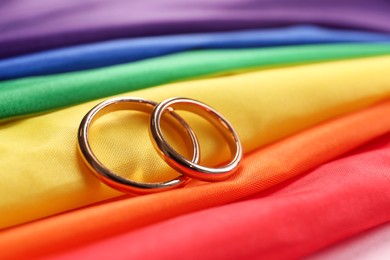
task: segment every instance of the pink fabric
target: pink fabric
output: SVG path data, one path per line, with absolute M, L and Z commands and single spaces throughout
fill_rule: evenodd
M 352 259 L 356 260 L 377 259 L 390 259 L 390 222 L 363 233 L 345 241 L 340 242 L 333 246 L 325 249 L 309 257 L 309 260 L 337 260 Z
M 132 232 L 126 233 L 70 251 L 59 253 L 52 256 L 58 259 L 173 259 L 241 259 L 245 258 L 280 259 L 290 259 L 306 256 L 320 249 L 370 228 L 390 220 L 390 134 L 389 134 L 344 157 L 319 167 L 301 177 L 262 193 L 238 202 L 182 216 Z

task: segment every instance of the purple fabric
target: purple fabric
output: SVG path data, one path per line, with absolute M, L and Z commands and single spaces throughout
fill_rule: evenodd
M 152 35 L 231 30 L 236 29 L 272 27 L 303 23 L 315 24 L 324 26 L 390 32 L 390 0 L 236 0 L 85 0 L 1 0 L 0 5 L 0 57 L 5 57 L 70 45 L 119 38 Z

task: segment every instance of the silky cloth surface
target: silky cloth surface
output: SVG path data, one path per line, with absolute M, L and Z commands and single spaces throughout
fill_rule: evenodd
M 139 36 L 230 30 L 284 26 L 294 24 L 313 24 L 326 26 L 390 32 L 389 14 L 390 10 L 390 2 L 386 0 L 274 0 L 219 0 L 215 1 L 203 0 L 194 1 L 188 0 L 138 0 L 134 1 L 122 0 L 86 0 L 82 1 L 74 0 L 37 0 L 33 1 L 25 0 L 17 1 L 1 1 L 0 6 L 0 57 L 6 57 L 58 47 L 117 38 L 123 38 Z
M 390 250 L 389 246 L 390 240 L 390 221 L 384 224 L 377 227 L 361 233 L 349 239 L 343 240 L 336 244 L 332 246 L 318 252 L 310 256 L 308 259 L 313 260 L 327 260 L 325 259 L 333 260 L 354 259 L 358 260 L 373 259 L 386 259 L 390 258 Z
M 230 32 L 163 36 L 116 40 L 99 43 L 95 43 L 53 50 L 0 60 L 0 80 L 37 75 L 42 75 L 89 69 L 134 61 L 192 49 L 219 48 L 242 48 L 268 46 L 325 43 L 350 42 L 390 42 L 390 35 L 358 31 L 329 29 L 312 26 L 292 26 L 294 27 L 245 31 Z
M 244 158 L 241 171 L 227 181 L 209 184 L 196 183 L 189 187 L 156 194 L 120 200 L 63 214 L 0 232 L 0 244 L 4 249 L 0 251 L 0 257 L 6 259 L 19 259 L 27 256 L 31 258 L 82 246 L 86 243 L 104 239 L 187 213 L 231 202 L 258 192 L 307 171 L 328 161 L 390 130 L 390 121 L 377 121 L 390 113 L 390 100 L 372 107 L 329 121 L 297 134 L 279 142 L 249 154 Z M 165 231 L 140 239 L 140 248 L 135 248 L 133 243 L 127 243 L 126 249 L 119 250 L 115 253 L 126 253 L 128 248 L 136 253 L 158 253 L 148 241 L 152 242 L 159 238 L 167 239 L 158 243 L 164 244 L 174 240 L 176 231 L 179 237 L 191 236 L 191 243 L 185 240 L 168 246 L 176 246 L 179 254 L 183 248 L 191 247 L 194 257 L 198 254 L 217 254 L 233 249 L 237 249 L 237 254 L 254 254 L 265 248 L 260 245 L 268 245 L 276 241 L 281 244 L 273 248 L 279 253 L 279 246 L 291 246 L 292 254 L 301 254 L 322 244 L 320 237 L 324 234 L 334 238 L 352 231 L 350 227 L 358 223 L 362 226 L 371 225 L 385 216 L 389 217 L 389 212 L 385 211 L 389 195 L 387 191 L 378 197 L 378 202 L 373 205 L 372 200 L 376 201 L 376 195 L 368 199 L 365 195 L 374 189 L 375 195 L 382 192 L 389 180 L 388 175 L 364 176 L 364 181 L 374 180 L 365 188 L 358 177 L 354 178 L 354 171 L 350 169 L 347 176 L 340 174 L 333 174 L 332 170 L 321 171 L 305 181 L 297 192 L 290 191 L 275 198 L 265 198 L 265 204 L 260 199 L 261 206 L 235 210 L 231 216 L 231 205 L 225 206 L 218 210 L 210 209 L 213 215 L 215 211 L 228 212 L 208 221 L 207 212 L 194 213 L 196 217 L 206 215 L 206 219 L 196 218 L 193 223 L 179 230 L 173 226 L 168 238 Z M 343 211 L 351 210 L 346 216 L 351 221 L 345 230 L 336 222 L 346 220 L 332 206 Z M 317 189 L 316 178 L 325 178 L 330 184 L 321 191 Z M 205 252 L 201 249 L 207 239 L 216 247 Z M 360 223 L 360 216 L 352 213 L 362 211 L 364 219 L 374 215 L 370 221 Z M 236 205 L 256 204 L 256 197 L 248 202 L 233 204 L 233 208 L 237 209 Z M 200 224 L 204 226 L 199 228 L 200 233 L 186 233 Z M 316 213 L 316 209 L 334 216 L 322 219 L 322 214 Z M 355 180 L 349 187 L 343 177 L 349 177 Z M 248 218 L 238 224 L 235 220 L 239 219 L 238 213 Z M 197 239 L 214 230 L 215 234 L 203 239 Z M 325 203 L 309 203 L 315 200 L 321 200 L 326 197 Z M 178 219 L 179 223 L 188 219 L 190 215 Z M 234 246 L 226 240 L 234 236 Z M 344 203 L 344 197 L 356 207 Z M 221 237 L 225 243 L 212 241 Z M 239 231 L 250 232 L 247 238 Z M 306 232 L 296 236 L 289 236 L 289 233 L 299 233 Z M 327 205 L 327 201 L 334 201 L 336 205 Z M 278 232 L 274 232 L 270 228 L 278 226 Z M 311 216 L 319 221 L 311 222 Z M 242 243 L 248 246 L 237 248 Z M 310 189 L 311 181 L 315 187 Z M 237 226 L 226 228 L 230 224 Z M 259 225 L 261 230 L 255 233 Z M 101 253 L 103 257 L 109 251 Z M 272 239 L 265 239 L 268 234 Z M 22 248 L 19 241 L 24 241 Z M 166 250 L 160 249 L 165 253 L 170 254 Z M 258 235 L 261 243 L 256 241 Z M 290 244 L 286 241 L 297 242 Z M 329 233 L 327 227 L 333 231 Z M 339 229 L 338 233 L 332 229 Z
M 245 152 L 249 152 L 261 146 L 335 116 L 356 110 L 387 98 L 390 94 L 389 56 L 378 57 L 275 69 L 232 76 L 179 83 L 126 94 L 128 96 L 139 96 L 157 101 L 174 96 L 182 96 L 197 99 L 215 108 L 231 122 L 238 132 L 243 144 Z M 1 124 L 0 129 L 0 164 L 2 171 L 0 182 L 8 184 L 0 189 L 2 215 L 0 226 L 7 227 L 72 209 L 98 201 L 119 195 L 119 193 L 103 185 L 85 170 L 77 158 L 76 143 L 77 129 L 82 118 L 98 101 L 94 101 L 48 114 Z M 150 142 L 147 131 L 148 117 L 137 117 L 124 112 L 107 114 L 95 128 L 95 139 L 91 133 L 92 146 L 98 158 L 115 172 L 129 174 L 131 178 L 155 180 L 159 181 L 176 175 L 156 154 Z M 195 130 L 202 146 L 202 164 L 211 165 L 222 163 L 229 153 L 224 147 L 225 142 L 215 129 L 193 116 L 187 118 Z
M 226 50 L 198 51 L 173 55 L 129 64 L 73 73 L 16 80 L 0 83 L 0 119 L 9 118 L 42 112 L 91 100 L 134 90 L 185 79 L 209 75 L 234 72 L 239 70 L 295 64 L 336 59 L 363 57 L 390 53 L 390 44 L 337 44 L 333 45 L 322 45 L 283 47 L 262 49 L 240 50 Z M 243 85 L 239 81 L 237 85 Z
M 190 214 L 157 224 L 131 233 L 127 233 L 71 252 L 56 255 L 51 259 L 106 259 L 112 257 L 118 259 L 259 259 L 299 259 L 335 242 L 343 239 L 389 220 L 390 182 L 390 135 L 386 135 L 352 154 L 319 167 L 296 180 L 277 189 L 262 193 L 240 202 Z M 262 171 L 256 173 L 262 175 Z M 261 160 L 259 155 L 256 159 Z

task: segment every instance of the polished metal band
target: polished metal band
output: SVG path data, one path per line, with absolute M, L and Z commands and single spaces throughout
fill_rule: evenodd
M 158 104 L 153 101 L 132 97 L 122 97 L 120 98 L 113 98 L 105 101 L 92 108 L 84 117 L 81 122 L 78 133 L 78 147 L 83 160 L 93 174 L 103 182 L 111 187 L 123 192 L 130 193 L 146 193 L 162 191 L 183 186 L 190 178 L 194 178 L 205 181 L 217 181 L 226 180 L 230 176 L 237 171 L 243 155 L 241 143 L 238 135 L 231 124 L 219 113 L 212 108 L 196 100 L 185 98 L 174 98 L 168 99 Z M 139 182 L 122 177 L 104 166 L 97 158 L 90 147 L 89 140 L 89 131 L 95 121 L 106 114 L 112 112 L 121 110 L 135 110 L 151 114 L 149 129 L 150 136 L 155 147 L 161 157 L 173 168 L 183 175 L 176 178 L 165 182 L 147 183 L 149 182 Z M 203 166 L 199 164 L 200 158 L 200 150 L 198 141 L 195 134 L 191 128 L 175 111 L 175 109 L 189 111 L 197 114 L 203 117 L 211 123 L 217 128 L 229 145 L 232 157 L 229 163 L 215 168 Z M 167 141 L 163 134 L 161 127 L 161 120 L 165 120 L 175 128 L 183 138 L 192 157 L 190 160 L 178 153 Z
M 212 108 L 196 100 L 185 98 L 172 98 L 163 101 L 156 106 L 152 114 L 150 124 L 150 129 L 154 144 L 159 153 L 168 164 L 179 172 L 190 177 L 206 181 L 219 181 L 227 179 L 230 176 L 237 170 L 242 157 L 242 147 L 238 135 L 231 124 L 219 113 Z M 224 137 L 228 144 L 233 158 L 231 160 L 228 164 L 215 168 L 203 166 L 194 161 L 190 161 L 178 153 L 169 145 L 162 132 L 161 125 L 161 119 L 164 112 L 174 111 L 175 110 L 184 110 L 198 114 L 214 125 Z
M 139 98 L 127 97 L 121 98 L 114 98 L 104 101 L 93 108 L 86 114 L 81 122 L 78 133 L 78 147 L 84 161 L 92 172 L 97 177 L 103 182 L 115 189 L 128 193 L 147 193 L 165 190 L 182 186 L 189 179 L 186 175 L 182 175 L 175 179 L 164 182 L 154 183 L 147 183 L 139 182 L 124 178 L 104 166 L 97 158 L 90 147 L 89 140 L 89 130 L 96 120 L 108 113 L 121 110 L 135 110 L 151 114 L 157 103 L 155 102 Z M 174 112 L 170 112 L 168 117 L 169 123 L 174 125 L 178 129 L 184 130 L 184 134 L 183 137 L 192 154 L 192 161 L 197 162 L 199 161 L 199 144 L 192 130 L 183 119 Z

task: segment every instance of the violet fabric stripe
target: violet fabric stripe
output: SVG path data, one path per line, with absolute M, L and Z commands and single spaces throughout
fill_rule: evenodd
M 199 0 L 195 1 L 185 0 L 113 0 L 109 1 L 105 0 L 49 0 L 20 0 L 18 1 L 1 1 L 0 6 L 0 58 L 65 46 L 111 39 L 151 35 L 155 35 L 232 30 L 248 28 L 261 28 L 283 26 L 306 23 L 341 28 L 350 28 L 386 32 L 390 32 L 390 1 L 384 0 L 283 0 Z

